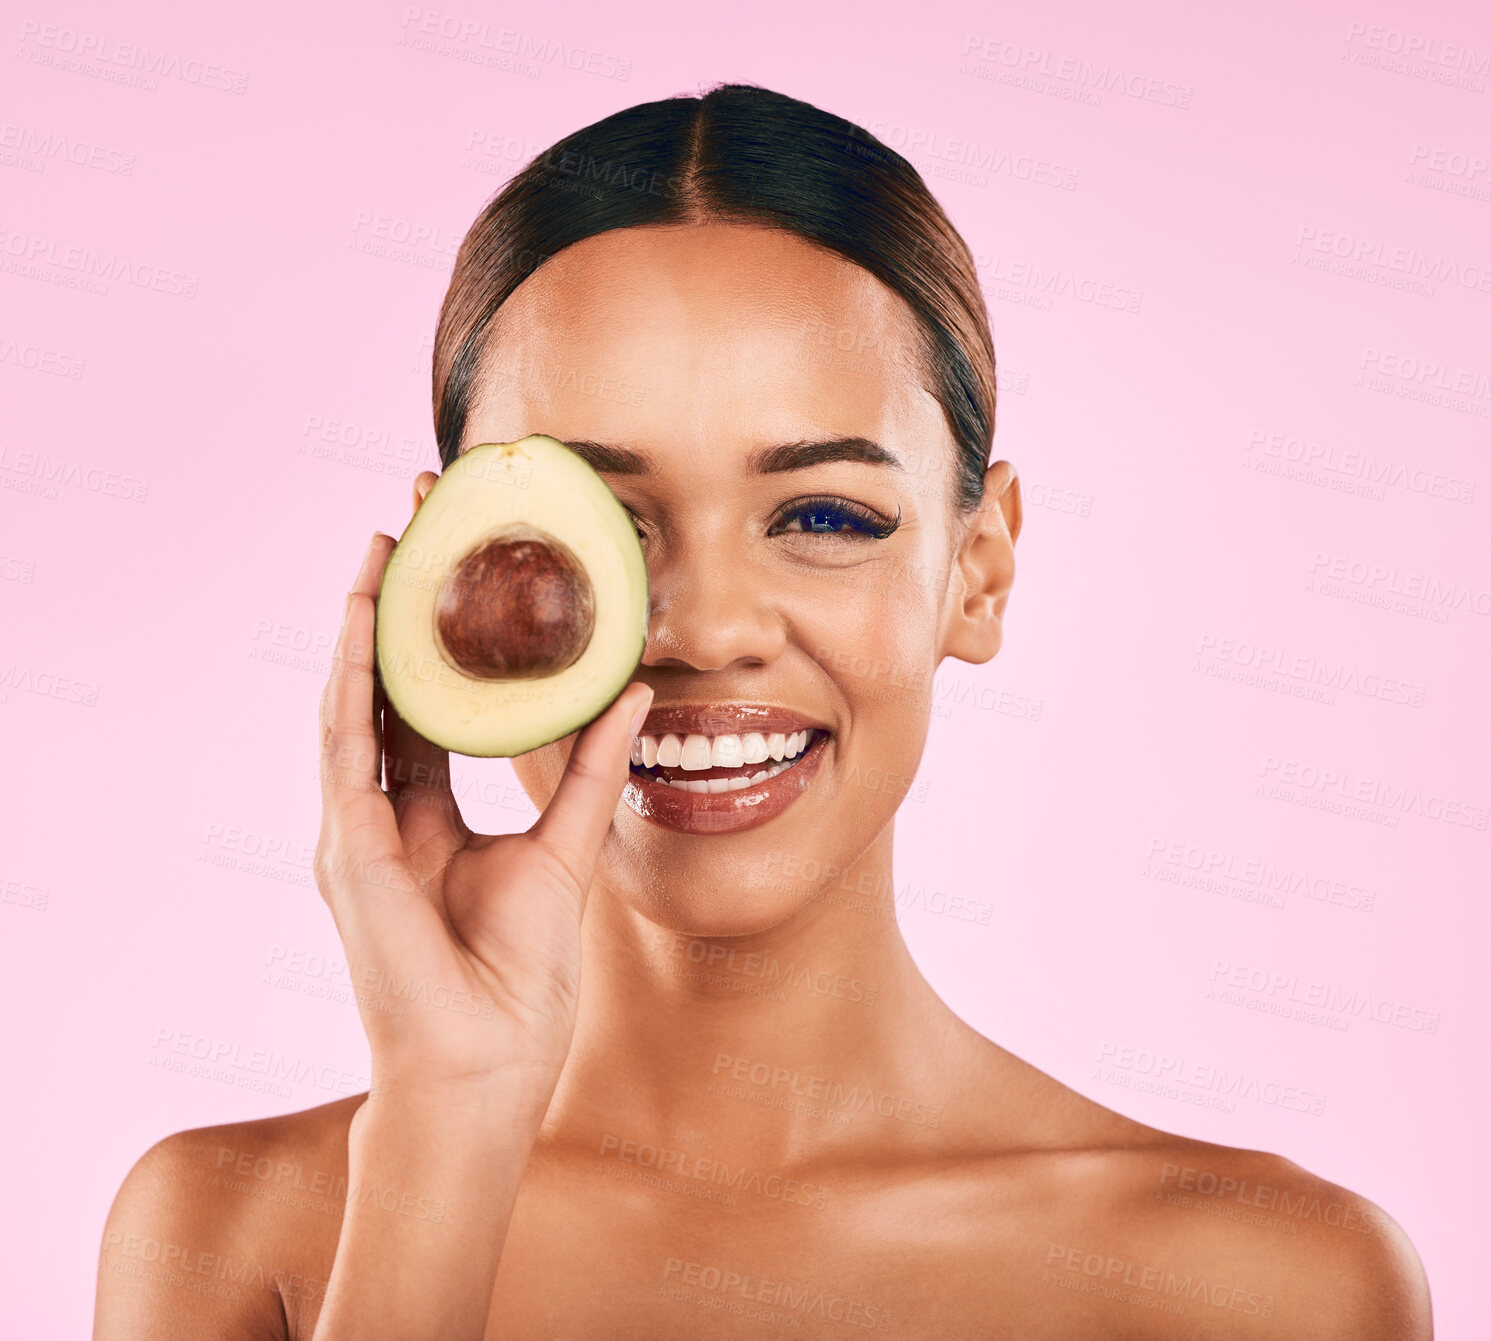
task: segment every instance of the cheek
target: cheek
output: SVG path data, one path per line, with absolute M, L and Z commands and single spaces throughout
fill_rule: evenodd
M 831 867 L 847 862 L 840 848 L 858 849 L 889 822 L 906 797 L 912 793 L 930 725 L 939 608 L 926 589 L 882 573 L 879 579 L 854 591 L 843 590 L 819 611 L 806 646 L 832 685 L 832 694 L 843 707 L 843 728 L 824 773 L 820 797 L 834 819 L 807 840 L 815 857 Z
M 904 559 L 869 565 L 842 575 L 842 580 L 826 584 L 812 611 L 799 621 L 799 636 L 810 654 L 834 682 L 855 719 L 913 713 L 919 704 L 930 703 L 940 635 L 944 578 L 938 565 Z
M 541 811 L 546 808 L 558 786 L 577 735 L 573 734 L 558 741 L 513 758 L 511 762 L 518 781 L 536 807 Z

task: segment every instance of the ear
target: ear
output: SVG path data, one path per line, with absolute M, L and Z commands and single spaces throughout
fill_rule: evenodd
M 433 472 L 425 471 L 419 473 L 414 480 L 413 491 L 413 511 L 417 512 L 424 499 L 440 477 Z
M 1022 520 L 1021 488 L 1013 464 L 1000 460 L 985 472 L 983 499 L 974 514 L 970 516 L 953 565 L 954 578 L 948 590 L 951 602 L 942 646 L 942 654 L 978 665 L 995 657 L 1002 644 L 1002 618 L 1015 573 L 1014 546 L 1020 532 Z

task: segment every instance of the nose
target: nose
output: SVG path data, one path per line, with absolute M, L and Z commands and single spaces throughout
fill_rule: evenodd
M 762 574 L 737 555 L 702 555 L 696 550 L 649 564 L 651 607 L 643 664 L 650 667 L 705 671 L 765 666 L 775 660 L 787 645 L 786 625 L 772 606 Z

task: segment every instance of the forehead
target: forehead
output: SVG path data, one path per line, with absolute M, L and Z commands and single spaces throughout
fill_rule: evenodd
M 663 453 L 718 452 L 725 441 L 748 446 L 820 436 L 867 436 L 914 455 L 917 447 L 952 452 L 940 406 L 924 386 L 919 330 L 908 304 L 870 273 L 837 255 L 783 231 L 750 225 L 712 224 L 623 228 L 584 240 L 556 254 L 512 293 L 490 326 L 463 446 L 535 432 L 627 444 Z

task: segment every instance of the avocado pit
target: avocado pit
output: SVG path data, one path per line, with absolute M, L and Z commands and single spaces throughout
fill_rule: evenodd
M 527 526 L 508 527 L 469 551 L 450 571 L 437 591 L 434 614 L 437 646 L 447 661 L 466 676 L 484 680 L 525 680 L 546 678 L 572 665 L 586 650 L 595 628 L 594 587 L 576 555 L 553 535 Z

